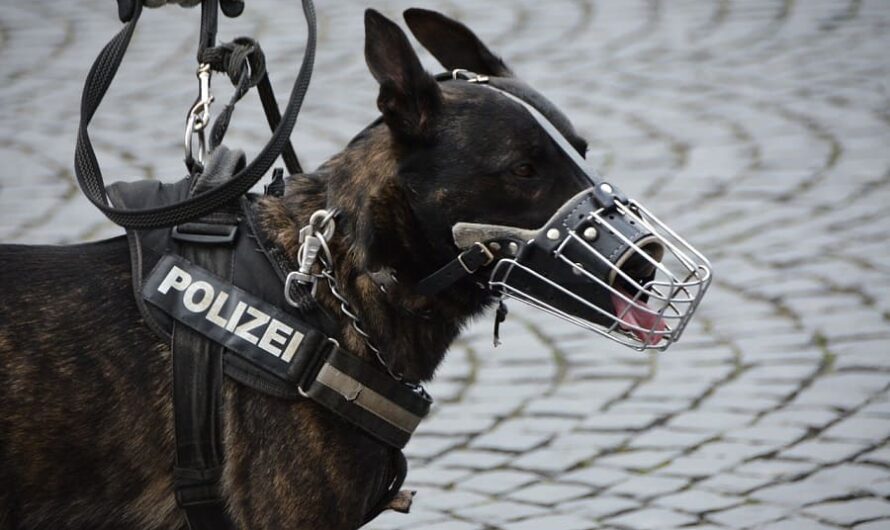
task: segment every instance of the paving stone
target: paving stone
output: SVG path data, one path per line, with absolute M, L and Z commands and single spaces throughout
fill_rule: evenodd
M 461 437 L 450 437 L 426 436 L 419 434 L 412 437 L 411 442 L 405 447 L 405 454 L 410 458 L 429 458 L 443 453 L 465 442 L 465 438 Z
M 864 464 L 848 463 L 844 463 L 836 466 L 821 468 L 808 477 L 808 480 L 815 482 L 839 486 L 854 487 L 865 487 L 888 478 L 887 470 L 882 467 Z
M 561 504 L 559 509 L 565 511 L 598 520 L 608 516 L 616 514 L 620 512 L 628 512 L 640 506 L 640 502 L 625 497 L 613 496 L 604 494 L 589 498 L 582 499 Z
M 582 428 L 592 430 L 613 431 L 640 430 L 654 423 L 658 418 L 658 414 L 644 413 L 611 413 L 607 414 L 600 414 L 589 417 L 582 424 Z
M 566 530 L 591 530 L 598 527 L 590 521 L 575 517 L 566 515 L 552 515 L 527 519 L 523 521 L 508 524 L 504 525 L 503 530 L 539 530 L 547 528 Z
M 537 475 L 523 472 L 506 470 L 499 470 L 476 474 L 470 478 L 461 482 L 461 488 L 491 495 L 498 495 L 519 488 L 540 479 Z
M 813 463 L 774 459 L 761 459 L 746 463 L 735 468 L 733 471 L 739 474 L 764 477 L 769 477 L 775 479 L 790 479 L 807 473 L 813 470 L 817 465 Z
M 471 472 L 467 470 L 461 470 L 431 466 L 425 466 L 419 469 L 412 470 L 409 476 L 408 481 L 411 485 L 418 484 L 422 485 L 445 486 L 451 485 L 469 475 Z
M 751 493 L 749 497 L 760 501 L 792 507 L 809 505 L 827 499 L 848 495 L 852 490 L 841 485 L 830 485 L 807 479 L 795 482 L 789 482 L 766 487 Z
M 773 478 L 768 476 L 756 476 L 740 475 L 732 473 L 722 473 L 697 483 L 697 487 L 723 493 L 736 495 L 745 493 L 754 489 L 773 482 Z
M 565 471 L 581 463 L 589 460 L 600 451 L 595 448 L 582 448 L 548 447 L 526 453 L 522 456 L 511 462 L 511 466 L 518 468 L 544 472 L 556 472 Z
M 436 523 L 425 526 L 425 529 L 430 530 L 481 530 L 483 527 L 479 524 L 463 522 L 464 521 L 443 521 L 445 522 Z
M 749 504 L 728 509 L 708 515 L 707 518 L 717 523 L 733 528 L 764 527 L 769 528 L 766 524 L 777 520 L 788 514 L 786 509 L 774 506 L 758 504 Z
M 489 430 L 495 421 L 494 418 L 485 418 L 477 417 L 473 418 L 461 417 L 448 417 L 440 414 L 433 417 L 428 422 L 424 422 L 418 427 L 417 434 L 438 435 L 475 434 Z
M 750 415 L 736 413 L 724 412 L 692 411 L 676 416 L 669 421 L 668 425 L 675 428 L 693 430 L 707 432 L 719 432 L 743 426 L 751 421 Z
M 613 494 L 620 494 L 642 499 L 648 498 L 673 492 L 678 490 L 685 486 L 688 482 L 687 480 L 676 478 L 649 476 L 636 476 L 620 483 L 610 488 L 609 492 Z
M 677 458 L 657 470 L 658 474 L 679 477 L 686 477 L 690 478 L 701 477 L 707 477 L 726 470 L 733 466 L 735 462 L 721 457 L 701 455 L 699 456 L 686 456 Z
M 678 453 L 677 451 L 668 451 L 641 450 L 637 451 L 627 451 L 603 456 L 596 459 L 596 464 L 608 467 L 616 467 L 631 470 L 639 470 L 648 469 L 659 466 L 668 462 L 674 458 Z
M 627 479 L 632 476 L 628 473 L 620 470 L 590 466 L 569 473 L 561 476 L 561 480 L 569 482 L 577 482 L 600 488 L 612 485 Z
M 826 463 L 832 463 L 848 459 L 867 448 L 865 445 L 847 442 L 830 441 L 819 439 L 801 442 L 781 452 L 783 458 L 810 460 Z
M 724 439 L 768 444 L 779 443 L 788 444 L 803 437 L 808 431 L 801 427 L 785 426 L 759 425 L 747 427 L 731 431 L 724 435 Z
M 565 484 L 547 484 L 545 483 L 532 485 L 518 490 L 508 495 L 511 500 L 522 502 L 529 502 L 542 505 L 552 505 L 581 497 L 587 495 L 591 492 L 590 488 L 582 486 Z
M 685 491 L 659 498 L 654 501 L 655 504 L 681 511 L 695 514 L 728 508 L 744 502 L 741 498 L 717 494 L 706 491 L 689 489 Z
M 453 450 L 434 461 L 438 465 L 444 467 L 449 467 L 466 468 L 479 470 L 496 468 L 503 465 L 512 459 L 512 456 L 502 453 L 488 451 L 470 450 Z
M 852 525 L 859 522 L 866 522 L 870 520 L 886 518 L 890 520 L 890 503 L 882 499 L 866 498 L 852 500 L 828 502 L 806 508 L 805 512 L 825 520 L 841 525 Z
M 782 520 L 771 522 L 769 524 L 769 530 L 836 530 L 837 527 L 823 524 L 808 518 L 794 516 Z
M 766 425 L 787 425 L 804 427 L 821 428 L 839 419 L 836 411 L 825 408 L 803 407 L 797 407 L 791 406 L 770 413 L 760 418 L 759 423 Z
M 875 440 L 885 439 L 890 437 L 890 419 L 859 417 L 856 416 L 844 419 L 824 431 L 821 436 L 834 439 L 859 441 L 867 444 Z
M 530 450 L 545 444 L 551 437 L 545 434 L 534 434 L 517 432 L 514 430 L 496 429 L 480 436 L 471 442 L 470 447 L 477 449 L 490 449 L 500 451 L 522 452 Z
M 465 518 L 490 525 L 495 524 L 502 524 L 510 521 L 543 515 L 547 514 L 551 510 L 526 503 L 519 503 L 508 501 L 497 501 L 459 510 L 460 515 Z
M 886 530 L 890 524 L 890 520 L 886 519 L 882 519 L 878 520 L 855 525 L 854 530 Z
M 640 510 L 620 515 L 608 520 L 608 523 L 636 529 L 661 529 L 668 528 L 672 526 L 683 526 L 694 522 L 698 519 L 692 516 L 671 510 L 658 508 L 647 508 Z
M 890 466 L 890 444 L 888 444 L 868 452 L 858 457 L 856 461 L 870 463 L 874 463 L 886 466 Z
M 715 436 L 714 434 L 706 432 L 688 431 L 681 431 L 669 428 L 659 427 L 655 427 L 647 430 L 633 437 L 630 441 L 628 445 L 635 448 L 665 448 L 674 449 L 694 447 Z
M 415 499 L 415 503 L 423 508 L 443 511 L 467 508 L 476 505 L 481 504 L 487 501 L 487 497 L 466 491 L 434 490 L 428 487 L 421 496 L 419 493 Z

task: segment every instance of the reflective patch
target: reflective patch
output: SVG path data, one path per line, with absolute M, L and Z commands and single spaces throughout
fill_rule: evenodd
M 142 289 L 143 298 L 183 324 L 261 367 L 285 379 L 288 366 L 309 329 L 293 316 L 178 256 L 165 254 L 146 279 Z

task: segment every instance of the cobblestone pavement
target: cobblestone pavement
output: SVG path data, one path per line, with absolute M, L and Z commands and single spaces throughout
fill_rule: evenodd
M 383 515 L 372 528 L 551 530 L 673 528 L 890 529 L 890 79 L 890 2 L 882 0 L 556 1 L 444 0 L 434 6 L 468 22 L 527 79 L 557 102 L 591 141 L 593 159 L 614 180 L 665 218 L 713 258 L 718 279 L 684 341 L 659 358 L 640 355 L 580 332 L 560 322 L 517 307 L 503 329 L 505 345 L 492 349 L 489 319 L 472 326 L 455 346 L 430 389 L 438 406 L 407 449 L 413 464 L 408 485 L 420 490 L 411 515 Z M 78 193 L 70 172 L 80 86 L 91 59 L 117 26 L 109 1 L 30 1 L 5 4 L 0 26 L 0 241 L 69 242 L 118 234 Z M 182 175 L 180 138 L 183 116 L 195 93 L 192 52 L 198 12 L 174 8 L 147 13 L 121 76 L 95 124 L 94 135 L 107 175 L 173 179 Z M 294 137 L 299 151 L 312 167 L 334 153 L 374 115 L 375 87 L 362 61 L 362 2 L 319 0 L 320 38 L 315 80 Z M 305 30 L 294 2 L 249 0 L 243 19 L 224 22 L 224 35 L 256 34 L 268 52 L 273 78 L 282 88 L 295 77 Z M 236 112 L 229 143 L 256 150 L 267 135 L 258 105 L 250 102 Z M 392 16 L 418 1 L 380 0 L 376 6 Z

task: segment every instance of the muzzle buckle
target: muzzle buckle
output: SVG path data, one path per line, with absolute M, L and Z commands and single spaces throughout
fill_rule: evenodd
M 487 246 L 480 242 L 476 242 L 470 250 L 459 254 L 457 259 L 466 272 L 471 275 L 476 273 L 480 269 L 492 263 L 495 258 L 492 252 L 487 247 Z M 479 249 L 485 258 L 484 262 L 474 268 L 469 267 L 465 261 L 465 256 L 472 252 L 475 247 Z

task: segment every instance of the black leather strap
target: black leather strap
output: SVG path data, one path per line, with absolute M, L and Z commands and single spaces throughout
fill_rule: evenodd
M 491 251 L 481 243 L 476 244 L 460 253 L 456 258 L 418 283 L 414 289 L 418 293 L 427 296 L 435 295 L 462 279 L 473 275 L 480 269 L 492 262 L 494 257 Z

